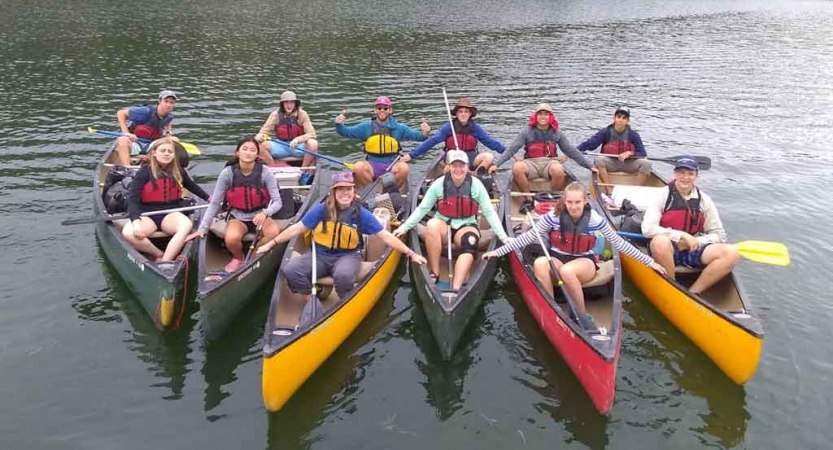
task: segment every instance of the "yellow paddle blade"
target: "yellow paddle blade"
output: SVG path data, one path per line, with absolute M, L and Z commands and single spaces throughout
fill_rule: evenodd
M 197 146 L 191 143 L 181 142 L 180 143 L 183 147 L 190 155 L 197 156 L 201 155 L 201 152 Z
M 87 131 L 91 134 L 94 134 L 98 131 L 95 128 L 91 127 L 87 127 Z
M 782 266 L 786 266 L 790 264 L 790 258 L 788 249 L 784 244 L 777 242 L 749 240 L 734 244 L 740 255 L 750 260 L 761 263 Z

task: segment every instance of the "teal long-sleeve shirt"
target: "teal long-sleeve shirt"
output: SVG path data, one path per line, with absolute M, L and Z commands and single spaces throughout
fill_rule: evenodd
M 481 181 L 475 177 L 472 177 L 471 196 L 478 204 L 480 210 L 485 217 L 489 225 L 495 234 L 503 243 L 508 237 L 498 216 L 492 204 L 487 191 Z M 438 200 L 443 197 L 443 186 L 445 175 L 435 180 L 431 185 L 417 208 L 406 221 L 401 225 L 397 231 L 406 232 L 418 224 L 423 217 L 434 208 Z M 464 226 L 477 226 L 476 217 L 471 217 L 455 219 L 451 219 L 437 212 L 434 217 L 446 222 L 450 221 L 452 229 L 458 229 Z
M 424 141 L 426 138 L 419 129 L 413 128 L 398 122 L 394 117 L 389 117 L 384 124 L 390 131 L 390 135 L 401 144 L 404 141 Z M 352 126 L 347 126 L 343 124 L 336 124 L 335 127 L 337 134 L 343 137 L 365 141 L 374 134 L 372 123 L 376 119 L 372 119 Z M 395 159 L 396 155 L 383 156 L 367 155 L 368 160 L 376 162 L 385 162 L 389 163 Z

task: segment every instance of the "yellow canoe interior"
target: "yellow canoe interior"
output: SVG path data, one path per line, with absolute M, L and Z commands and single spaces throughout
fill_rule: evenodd
M 736 383 L 742 384 L 751 379 L 757 368 L 763 341 L 763 331 L 755 314 L 744 301 L 743 293 L 734 274 L 728 275 L 701 295 L 693 294 L 687 289 L 696 279 L 700 272 L 684 268 L 678 268 L 675 280 L 656 272 L 633 259 L 623 255 L 622 261 L 626 273 L 655 307 L 702 350 Z M 637 186 L 636 174 L 611 173 L 611 182 L 613 190 L 611 196 L 619 202 L 622 196 L 626 196 L 638 206 L 656 194 L 657 189 L 664 187 L 666 183 L 654 173 L 649 180 L 649 186 Z M 597 197 L 602 186 L 594 183 L 591 190 Z

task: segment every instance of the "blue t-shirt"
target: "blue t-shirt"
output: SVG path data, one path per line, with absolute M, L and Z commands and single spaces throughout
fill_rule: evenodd
M 363 207 L 360 207 L 360 224 L 356 223 L 356 217 L 351 215 L 352 226 L 358 228 L 361 233 L 367 235 L 374 235 L 383 230 L 382 224 L 378 220 L 370 211 Z M 324 203 L 319 203 L 314 206 L 300 219 L 306 229 L 314 230 L 322 220 L 325 212 Z M 331 255 L 349 253 L 352 251 L 336 250 L 332 250 L 317 246 L 317 252 Z M 359 250 L 361 249 L 361 241 L 360 243 Z
M 155 112 L 155 108 L 150 106 L 136 106 L 128 108 L 128 120 L 132 122 L 139 123 L 144 123 L 148 121 Z

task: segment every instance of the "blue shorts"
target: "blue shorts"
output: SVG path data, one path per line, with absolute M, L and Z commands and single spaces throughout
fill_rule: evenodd
M 150 144 L 149 142 L 141 142 L 137 140 L 132 143 L 130 153 L 131 156 L 134 156 L 147 154 Z
M 270 143 L 271 147 L 271 154 L 273 158 L 280 159 L 291 157 L 302 158 L 304 157 L 305 153 L 297 149 L 290 148 L 288 143 L 285 145 L 279 144 L 273 141 Z
M 680 251 L 675 249 L 673 255 L 675 266 L 683 266 L 693 268 L 700 268 L 706 266 L 702 262 L 702 253 L 709 244 L 701 245 L 695 251 Z

